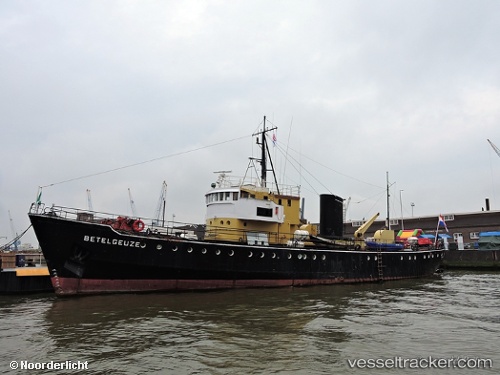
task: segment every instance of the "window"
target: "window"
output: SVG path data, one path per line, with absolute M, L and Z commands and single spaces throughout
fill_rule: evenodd
M 454 233 L 453 236 L 455 242 L 456 240 L 457 242 L 458 238 L 462 238 L 463 237 L 462 233 Z
M 233 192 L 233 199 L 234 201 L 238 200 L 238 192 Z
M 270 217 L 272 217 L 272 208 L 269 208 L 257 207 L 257 216 Z
M 292 202 L 291 199 L 288 199 L 287 202 L 288 207 L 291 207 L 292 206 Z
M 363 225 L 363 221 L 353 221 L 352 224 L 353 227 L 361 227 L 359 226 Z
M 443 215 L 444 220 L 447 221 L 453 221 L 454 219 L 454 215 Z
M 472 232 L 469 234 L 469 238 L 472 240 L 476 240 L 479 239 L 479 232 Z
M 399 224 L 399 220 L 397 219 L 390 219 L 390 225 L 397 225 Z

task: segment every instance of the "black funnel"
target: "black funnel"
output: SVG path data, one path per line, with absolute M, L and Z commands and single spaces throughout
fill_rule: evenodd
M 323 237 L 343 237 L 343 198 L 330 194 L 322 194 L 320 197 L 320 235 Z

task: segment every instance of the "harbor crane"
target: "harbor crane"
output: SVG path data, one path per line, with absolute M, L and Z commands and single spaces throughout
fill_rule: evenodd
M 132 215 L 135 217 L 137 217 L 135 203 L 133 199 L 131 193 L 130 188 L 128 188 L 128 192 L 129 196 L 130 204 L 132 212 Z
M 87 189 L 86 192 L 87 193 L 88 207 L 89 211 L 93 211 L 92 199 L 91 198 L 91 193 L 90 189 Z
M 10 209 L 8 212 L 9 218 L 12 234 L 14 238 L 13 242 L 14 248 L 17 252 L 18 248 L 18 245 L 20 245 L 20 241 L 19 239 L 20 237 L 15 229 L 12 217 L 10 211 Z
M 165 181 L 163 181 L 161 192 L 157 206 L 156 212 L 155 215 L 155 225 L 159 225 L 164 226 L 165 222 L 166 197 L 167 193 L 167 185 Z
M 494 144 L 493 143 L 493 142 L 488 139 L 487 140 L 493 149 L 500 158 L 500 149 Z
M 343 220 L 345 223 L 346 219 L 347 213 L 351 200 L 351 196 L 350 195 L 345 203 L 344 201 L 343 214 Z

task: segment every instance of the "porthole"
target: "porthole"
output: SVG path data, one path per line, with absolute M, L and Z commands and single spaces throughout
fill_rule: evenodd
M 222 225 L 224 224 L 222 219 L 220 222 L 221 226 Z
M 401 261 L 405 260 L 404 259 L 402 255 L 401 257 Z
M 174 252 L 178 250 L 177 246 L 171 249 L 174 251 Z
M 260 258 L 264 258 L 265 255 L 264 252 L 261 252 Z
M 370 256 L 367 256 L 367 260 L 369 261 L 370 260 Z
M 378 257 L 377 259 L 377 256 L 374 256 L 374 261 L 377 261 Z
M 322 255 L 322 259 L 323 261 L 326 260 L 326 255 Z
M 315 260 L 316 260 L 317 257 L 316 254 L 313 254 L 312 259 Z
M 161 250 L 162 249 L 162 245 L 160 244 L 159 243 L 156 247 L 157 250 Z
M 287 259 L 291 259 L 292 258 L 292 254 L 290 252 L 287 257 L 289 258 Z
M 220 255 L 221 254 L 221 250 L 219 249 L 217 249 L 215 253 L 216 255 Z
M 190 246 L 187 250 L 188 253 L 191 253 L 193 250 L 192 246 L 191 248 Z
M 302 259 L 302 254 L 298 254 L 297 257 L 299 260 Z
M 307 254 L 304 254 L 303 257 L 304 260 L 308 259 L 307 258 Z
M 229 226 L 231 224 L 229 220 L 225 223 Z
M 274 252 L 272 255 L 272 259 L 275 259 L 276 258 L 276 254 Z
M 230 250 L 228 255 L 231 257 L 234 255 L 234 251 L 232 250 Z
M 414 257 L 414 260 L 418 259 L 417 258 L 416 254 Z
M 207 249 L 205 248 L 203 248 L 201 252 L 203 253 L 201 254 L 206 254 L 207 253 Z
M 248 257 L 252 257 L 253 255 L 252 251 L 250 251 Z

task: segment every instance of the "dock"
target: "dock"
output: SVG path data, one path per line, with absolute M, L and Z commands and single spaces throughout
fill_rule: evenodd
M 442 264 L 445 269 L 460 269 L 483 270 L 500 270 L 500 249 L 496 250 L 452 250 L 445 252 L 445 256 Z

